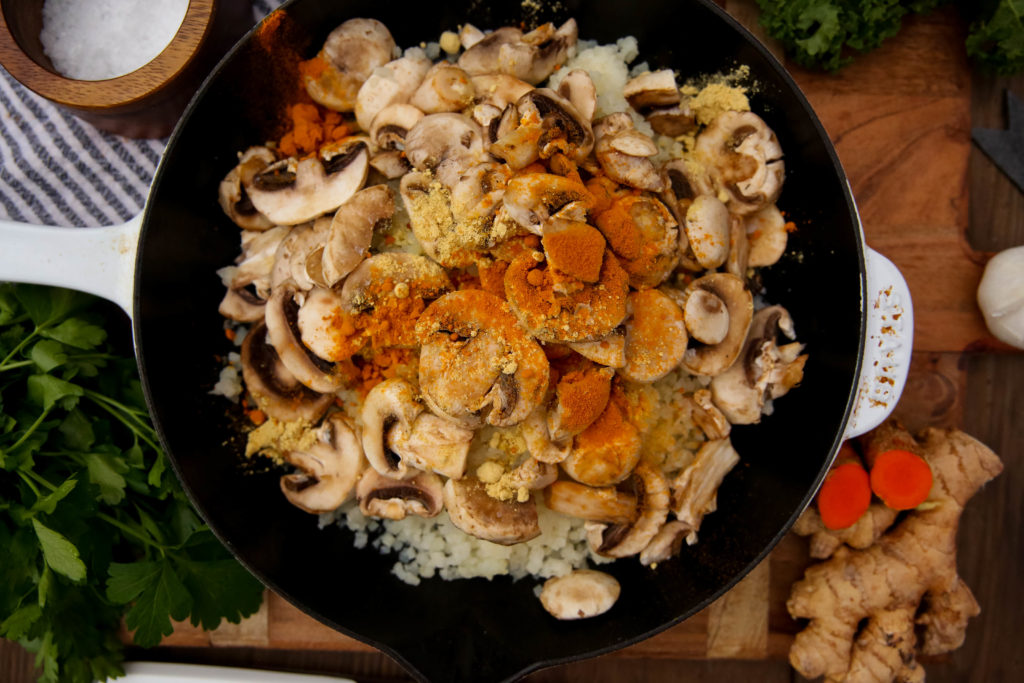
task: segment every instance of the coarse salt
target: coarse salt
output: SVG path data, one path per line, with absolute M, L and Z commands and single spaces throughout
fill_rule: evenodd
M 45 52 L 58 72 L 70 78 L 81 80 L 102 80 L 127 74 L 149 63 L 170 43 L 184 19 L 190 0 L 45 0 L 43 7 L 43 26 L 40 37 Z

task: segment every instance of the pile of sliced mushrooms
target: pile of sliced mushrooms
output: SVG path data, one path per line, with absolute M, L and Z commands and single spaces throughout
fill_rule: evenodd
M 328 513 L 355 499 L 364 515 L 390 519 L 446 513 L 460 530 L 491 542 L 511 545 L 539 536 L 537 504 L 585 520 L 591 550 L 610 559 L 637 555 L 646 566 L 664 561 L 695 540 L 703 516 L 715 509 L 718 484 L 739 459 L 729 440 L 731 425 L 756 423 L 802 376 L 805 357 L 786 309 L 773 305 L 755 311 L 750 282 L 756 268 L 774 264 L 786 249 L 787 229 L 776 204 L 785 177 L 782 149 L 766 123 L 751 111 L 724 111 L 707 126 L 698 126 L 671 70 L 642 73 L 626 83 L 624 94 L 633 110 L 594 117 L 597 90 L 586 70 L 571 70 L 553 90 L 540 85 L 576 51 L 576 21 L 524 31 L 509 26 L 486 33 L 470 25 L 441 37 L 447 56 L 434 63 L 415 47 L 401 55 L 385 25 L 371 19 L 351 19 L 331 32 L 319 55 L 327 67 L 304 82 L 315 103 L 353 118 L 360 132 L 304 158 L 281 158 L 273 145 L 247 148 L 218 188 L 223 211 L 241 228 L 241 252 L 227 276 L 221 315 L 250 326 L 241 354 L 247 396 L 273 421 L 300 424 L 316 437 L 278 454 L 296 470 L 282 477 L 281 489 L 290 502 L 309 513 Z M 698 425 L 704 442 L 681 469 L 666 468 L 644 453 L 645 420 L 638 405 L 658 400 L 650 386 L 674 373 L 692 376 L 700 388 L 685 395 L 678 418 Z M 376 383 L 354 412 L 337 407 L 353 366 L 381 352 L 381 344 L 358 330 L 358 322 L 400 299 L 423 304 L 389 343 L 413 352 L 415 372 Z M 620 590 L 612 576 L 580 569 L 546 583 L 541 602 L 558 619 L 586 618 L 610 609 Z M 468 455 L 475 434 L 484 427 L 519 431 L 528 448 L 516 462 L 475 468 Z M 407 219 L 419 253 L 391 249 L 375 236 Z M 660 162 L 656 138 L 686 135 L 696 140 L 683 156 Z M 513 495 L 495 495 L 493 485 L 500 480 Z M 646 119 L 654 138 L 636 127 Z M 584 378 L 588 400 L 578 400 Z

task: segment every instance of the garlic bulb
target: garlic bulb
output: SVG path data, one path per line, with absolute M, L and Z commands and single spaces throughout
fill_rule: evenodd
M 977 292 L 978 303 L 990 332 L 1001 341 L 1024 350 L 1024 245 L 1001 251 L 989 261 L 986 267 Z

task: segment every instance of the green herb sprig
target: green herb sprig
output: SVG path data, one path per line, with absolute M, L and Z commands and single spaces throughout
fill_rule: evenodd
M 194 511 L 167 463 L 147 413 L 134 359 L 116 352 L 107 339 L 108 320 L 96 299 L 71 290 L 25 285 L 0 284 L 0 607 L 0 636 L 18 642 L 35 654 L 41 681 L 87 682 L 122 675 L 122 645 L 118 636 L 122 616 L 137 646 L 153 646 L 172 631 L 172 619 L 211 629 L 225 619 L 235 623 L 259 609 L 263 586 L 232 558 Z

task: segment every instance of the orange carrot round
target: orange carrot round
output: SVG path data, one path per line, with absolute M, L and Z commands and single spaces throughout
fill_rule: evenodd
M 870 472 L 871 490 L 889 507 L 896 510 L 908 510 L 916 507 L 925 501 L 930 493 L 933 481 L 931 469 L 925 460 L 917 454 L 902 449 L 893 449 L 876 454 Z
M 840 529 L 852 526 L 868 509 L 871 499 L 871 489 L 868 475 L 855 451 L 848 444 L 844 444 L 818 492 L 817 499 L 818 508 L 823 524 L 829 529 Z

